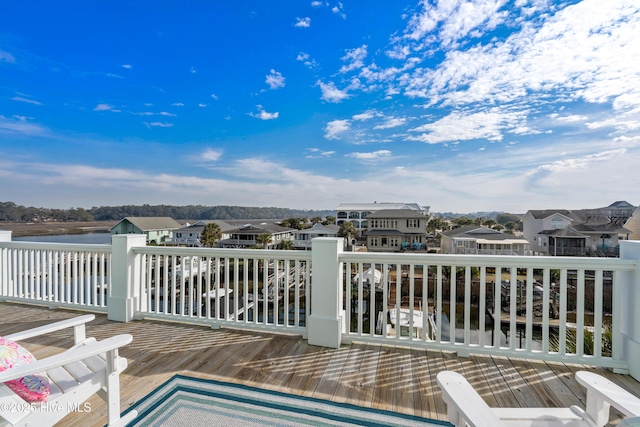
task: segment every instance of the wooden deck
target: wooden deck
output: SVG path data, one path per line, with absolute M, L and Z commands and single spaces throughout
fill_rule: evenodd
M 584 405 L 585 397 L 584 389 L 574 380 L 574 371 L 587 368 L 582 366 L 479 356 L 464 358 L 451 353 L 362 344 L 343 345 L 340 349 L 328 349 L 309 345 L 300 337 L 267 334 L 152 321 L 139 321 L 120 323 L 108 321 L 105 315 L 96 315 L 96 320 L 88 325 L 88 335 L 101 339 L 120 333 L 131 333 L 134 338 L 133 343 L 119 352 L 129 360 L 129 366 L 121 377 L 123 411 L 177 373 L 180 374 L 243 384 L 262 388 L 445 420 L 446 410 L 436 379 L 437 372 L 447 369 L 463 373 L 491 406 L 513 407 L 530 406 L 534 407 Z M 0 303 L 0 336 L 58 320 L 77 316 L 74 312 L 23 305 Z M 61 350 L 72 343 L 72 330 L 59 332 L 23 343 L 39 358 Z M 90 400 L 91 412 L 71 414 L 60 423 L 66 426 L 103 426 L 106 422 L 105 404 L 95 395 Z M 640 383 L 628 376 L 614 374 L 604 369 L 596 370 L 639 396 Z M 613 412 L 612 425 L 618 424 L 618 414 Z

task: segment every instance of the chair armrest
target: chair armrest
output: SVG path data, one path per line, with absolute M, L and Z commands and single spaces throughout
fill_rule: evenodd
M 91 321 L 96 317 L 92 314 L 88 314 L 73 318 L 60 321 L 8 335 L 4 336 L 7 339 L 14 341 L 19 341 L 64 329 L 74 327 L 75 344 L 76 344 L 82 341 L 86 338 L 84 328 L 85 324 Z
M 449 371 L 442 371 L 437 374 L 437 381 L 443 392 L 443 397 L 447 405 L 447 410 L 449 421 L 456 426 L 464 426 L 466 421 L 470 426 L 503 426 L 504 424 L 483 399 L 468 382 L 463 376 L 455 372 Z
M 67 350 L 61 353 L 39 360 L 33 362 L 27 365 L 23 365 L 0 372 L 0 383 L 20 378 L 29 375 L 45 372 L 51 369 L 62 366 L 94 356 L 117 350 L 119 348 L 130 343 L 133 338 L 131 334 L 122 334 L 101 341 L 91 342 L 82 346 Z
M 576 380 L 587 389 L 587 397 L 586 412 L 595 420 L 598 425 L 603 425 L 607 423 L 609 418 L 609 405 L 614 407 L 628 417 L 636 416 L 640 416 L 640 399 L 616 384 L 605 378 L 592 372 L 586 371 L 580 371 L 576 373 Z

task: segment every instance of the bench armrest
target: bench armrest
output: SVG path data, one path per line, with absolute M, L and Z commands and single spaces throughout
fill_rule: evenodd
M 115 359 L 117 349 L 130 343 L 133 338 L 130 334 L 122 334 L 101 341 L 91 342 L 85 345 L 67 350 L 61 353 L 39 360 L 33 362 L 29 364 L 16 367 L 0 372 L 0 383 L 20 378 L 29 375 L 45 372 L 51 369 L 62 366 L 94 356 L 113 352 L 112 355 L 107 357 L 107 366 L 110 366 L 109 359 Z
M 86 339 L 85 328 L 85 324 L 91 321 L 96 317 L 92 314 L 88 314 L 65 320 L 60 321 L 8 335 L 4 336 L 4 338 L 14 341 L 19 341 L 34 337 L 51 333 L 60 330 L 72 327 L 74 328 L 74 336 L 75 344 L 78 344 Z
M 640 416 L 640 399 L 616 384 L 605 378 L 592 372 L 586 371 L 580 371 L 576 373 L 576 380 L 587 389 L 587 396 L 586 411 L 592 419 L 596 420 L 596 425 L 605 425 L 609 420 L 609 407 L 613 406 L 627 417 Z
M 437 381 L 443 392 L 443 397 L 447 405 L 448 420 L 456 426 L 466 426 L 467 422 L 471 426 L 503 426 L 504 424 L 464 377 L 456 372 L 448 371 L 442 371 L 437 374 Z

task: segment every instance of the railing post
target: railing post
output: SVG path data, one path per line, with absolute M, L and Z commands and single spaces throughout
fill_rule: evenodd
M 107 302 L 108 319 L 123 322 L 127 322 L 133 319 L 140 290 L 140 281 L 139 272 L 136 271 L 136 256 L 132 249 L 135 247 L 146 246 L 146 235 L 124 234 L 122 235 L 112 235 L 112 254 L 110 291 Z
M 637 262 L 636 269 L 632 272 L 625 272 L 619 292 L 621 292 L 621 312 L 620 331 L 622 335 L 622 353 L 629 364 L 629 374 L 636 379 L 640 381 L 640 363 L 636 362 L 640 359 L 640 246 L 640 241 L 620 241 L 620 258 L 633 260 Z
M 9 290 L 10 286 L 9 279 L 9 253 L 7 249 L 1 250 L 0 248 L 0 297 L 5 297 L 9 295 Z M 0 242 L 12 242 L 12 231 L 0 231 Z
M 343 238 L 327 238 L 320 237 L 312 240 L 312 262 L 311 267 L 312 271 L 311 288 L 311 313 L 309 317 L 308 332 L 308 344 L 334 348 L 339 348 L 341 344 L 342 334 L 342 277 L 339 259 L 339 254 L 343 251 L 344 245 Z

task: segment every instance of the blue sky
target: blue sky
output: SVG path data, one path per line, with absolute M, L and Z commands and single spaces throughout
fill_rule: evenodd
M 640 205 L 640 2 L 633 0 L 548 1 L 544 0 L 350 1 L 196 1 L 3 2 L 0 6 L 0 200 L 31 206 L 61 208 L 135 204 L 275 206 L 308 209 L 333 209 L 343 202 L 413 202 L 431 206 L 432 211 L 468 212 L 490 210 L 525 212 L 529 209 L 601 207 L 619 199 Z

